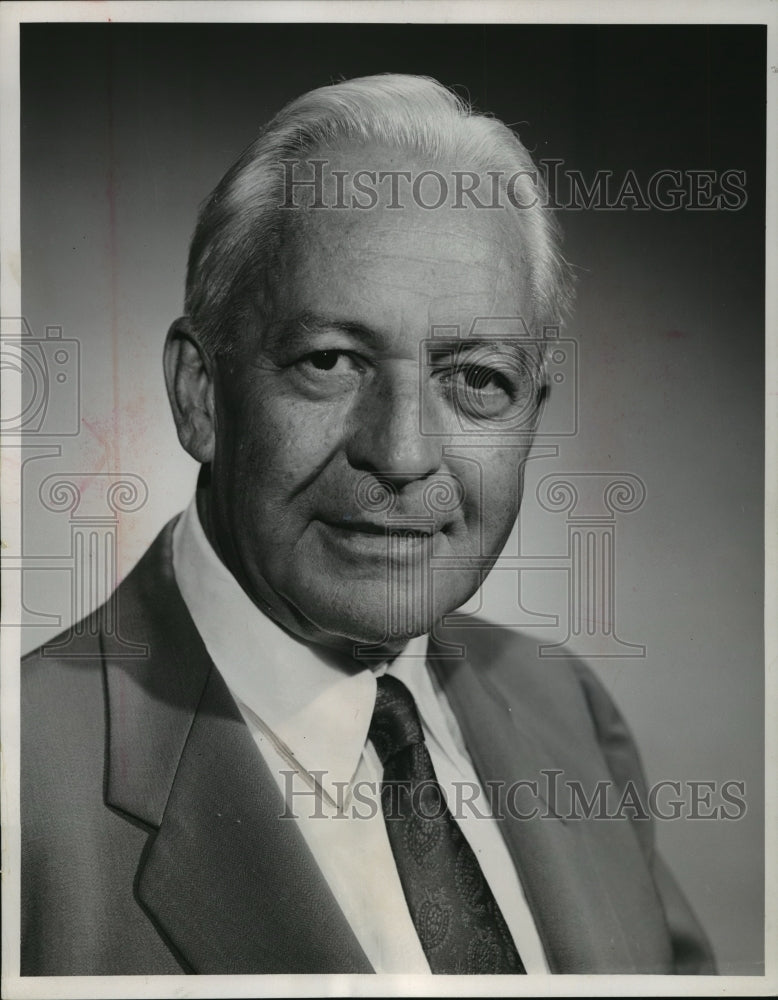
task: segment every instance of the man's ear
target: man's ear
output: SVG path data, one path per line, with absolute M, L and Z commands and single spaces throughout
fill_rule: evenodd
M 164 350 L 164 370 L 168 395 L 181 445 L 197 461 L 203 464 L 212 462 L 215 445 L 216 421 L 212 362 L 199 342 L 191 327 L 188 317 L 181 317 L 172 324 L 168 332 Z

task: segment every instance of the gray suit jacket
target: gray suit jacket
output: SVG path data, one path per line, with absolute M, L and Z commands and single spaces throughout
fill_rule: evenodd
M 285 807 L 276 785 L 191 620 L 172 574 L 171 522 L 108 603 L 70 633 L 24 658 L 22 668 L 22 975 L 372 972 L 371 966 L 322 877 L 294 821 L 278 819 Z M 554 973 L 714 972 L 706 938 L 655 850 L 650 820 L 568 819 L 569 805 L 559 799 L 556 818 L 512 819 L 517 809 L 528 813 L 539 801 L 527 789 L 505 804 L 501 827 Z M 591 793 L 599 781 L 609 782 L 614 797 L 630 779 L 643 794 L 645 782 L 630 736 L 607 694 L 588 669 L 573 660 L 538 662 L 535 645 L 503 628 L 448 628 L 432 646 L 431 661 L 455 713 L 481 781 L 506 789 L 519 780 L 536 780 L 541 794 L 553 769 Z M 461 644 L 465 656 L 449 658 L 446 643 Z

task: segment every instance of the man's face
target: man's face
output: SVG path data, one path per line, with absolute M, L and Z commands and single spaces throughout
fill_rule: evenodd
M 470 598 L 506 541 L 520 505 L 522 463 L 529 447 L 529 434 L 518 437 L 516 416 L 531 409 L 532 386 L 515 350 L 515 317 L 532 312 L 519 252 L 503 221 L 480 209 L 379 208 L 369 211 L 328 209 L 298 213 L 296 249 L 284 253 L 274 284 L 272 319 L 267 328 L 248 331 L 233 355 L 218 362 L 215 380 L 216 432 L 208 517 L 215 547 L 256 602 L 294 632 L 331 644 L 378 643 L 394 649 Z

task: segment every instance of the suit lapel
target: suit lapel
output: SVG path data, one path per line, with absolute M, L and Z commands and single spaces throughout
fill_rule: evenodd
M 138 877 L 137 889 L 139 900 L 195 973 L 301 973 L 372 972 L 371 968 L 309 852 L 294 820 L 282 818 L 284 801 L 220 676 L 214 669 L 210 675 L 179 766 L 161 826 L 152 841 Z
M 323 878 L 293 819 L 283 820 L 284 801 L 219 673 L 213 667 L 173 579 L 171 551 L 172 523 L 117 592 L 123 639 L 146 645 L 146 657 L 123 657 L 117 640 L 103 633 L 109 724 L 106 803 L 148 827 L 152 832 L 136 876 L 136 897 L 185 967 L 197 973 L 368 972 L 373 971 Z
M 462 728 L 464 738 L 482 783 L 496 781 L 500 828 L 517 870 L 553 973 L 589 973 L 670 972 L 671 960 L 666 924 L 645 859 L 629 820 L 568 818 L 569 804 L 560 794 L 555 803 L 544 791 L 553 781 L 548 772 L 561 771 L 556 784 L 578 781 L 590 796 L 598 781 L 610 777 L 596 742 L 576 718 L 586 719 L 585 709 L 565 719 L 558 706 L 543 705 L 540 691 L 532 692 L 538 673 L 556 668 L 544 664 L 523 674 L 514 645 L 512 662 L 506 666 L 512 684 L 501 683 L 501 673 L 487 658 L 475 668 L 465 659 L 454 661 L 438 658 L 434 642 L 430 660 Z M 535 782 L 539 795 L 528 785 L 509 795 L 505 792 L 518 781 Z M 471 629 L 467 642 L 475 650 L 478 644 Z M 525 679 L 525 698 L 515 695 Z M 502 650 L 495 649 L 486 651 L 499 660 Z

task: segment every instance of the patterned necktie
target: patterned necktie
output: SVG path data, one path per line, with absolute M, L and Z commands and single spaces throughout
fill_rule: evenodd
M 378 690 L 369 736 L 384 766 L 382 789 L 382 805 L 390 842 L 411 916 L 433 974 L 516 974 L 526 973 L 503 917 L 480 868 L 477 859 L 447 807 L 443 792 L 438 784 L 413 697 L 403 682 L 386 674 L 378 679 Z

